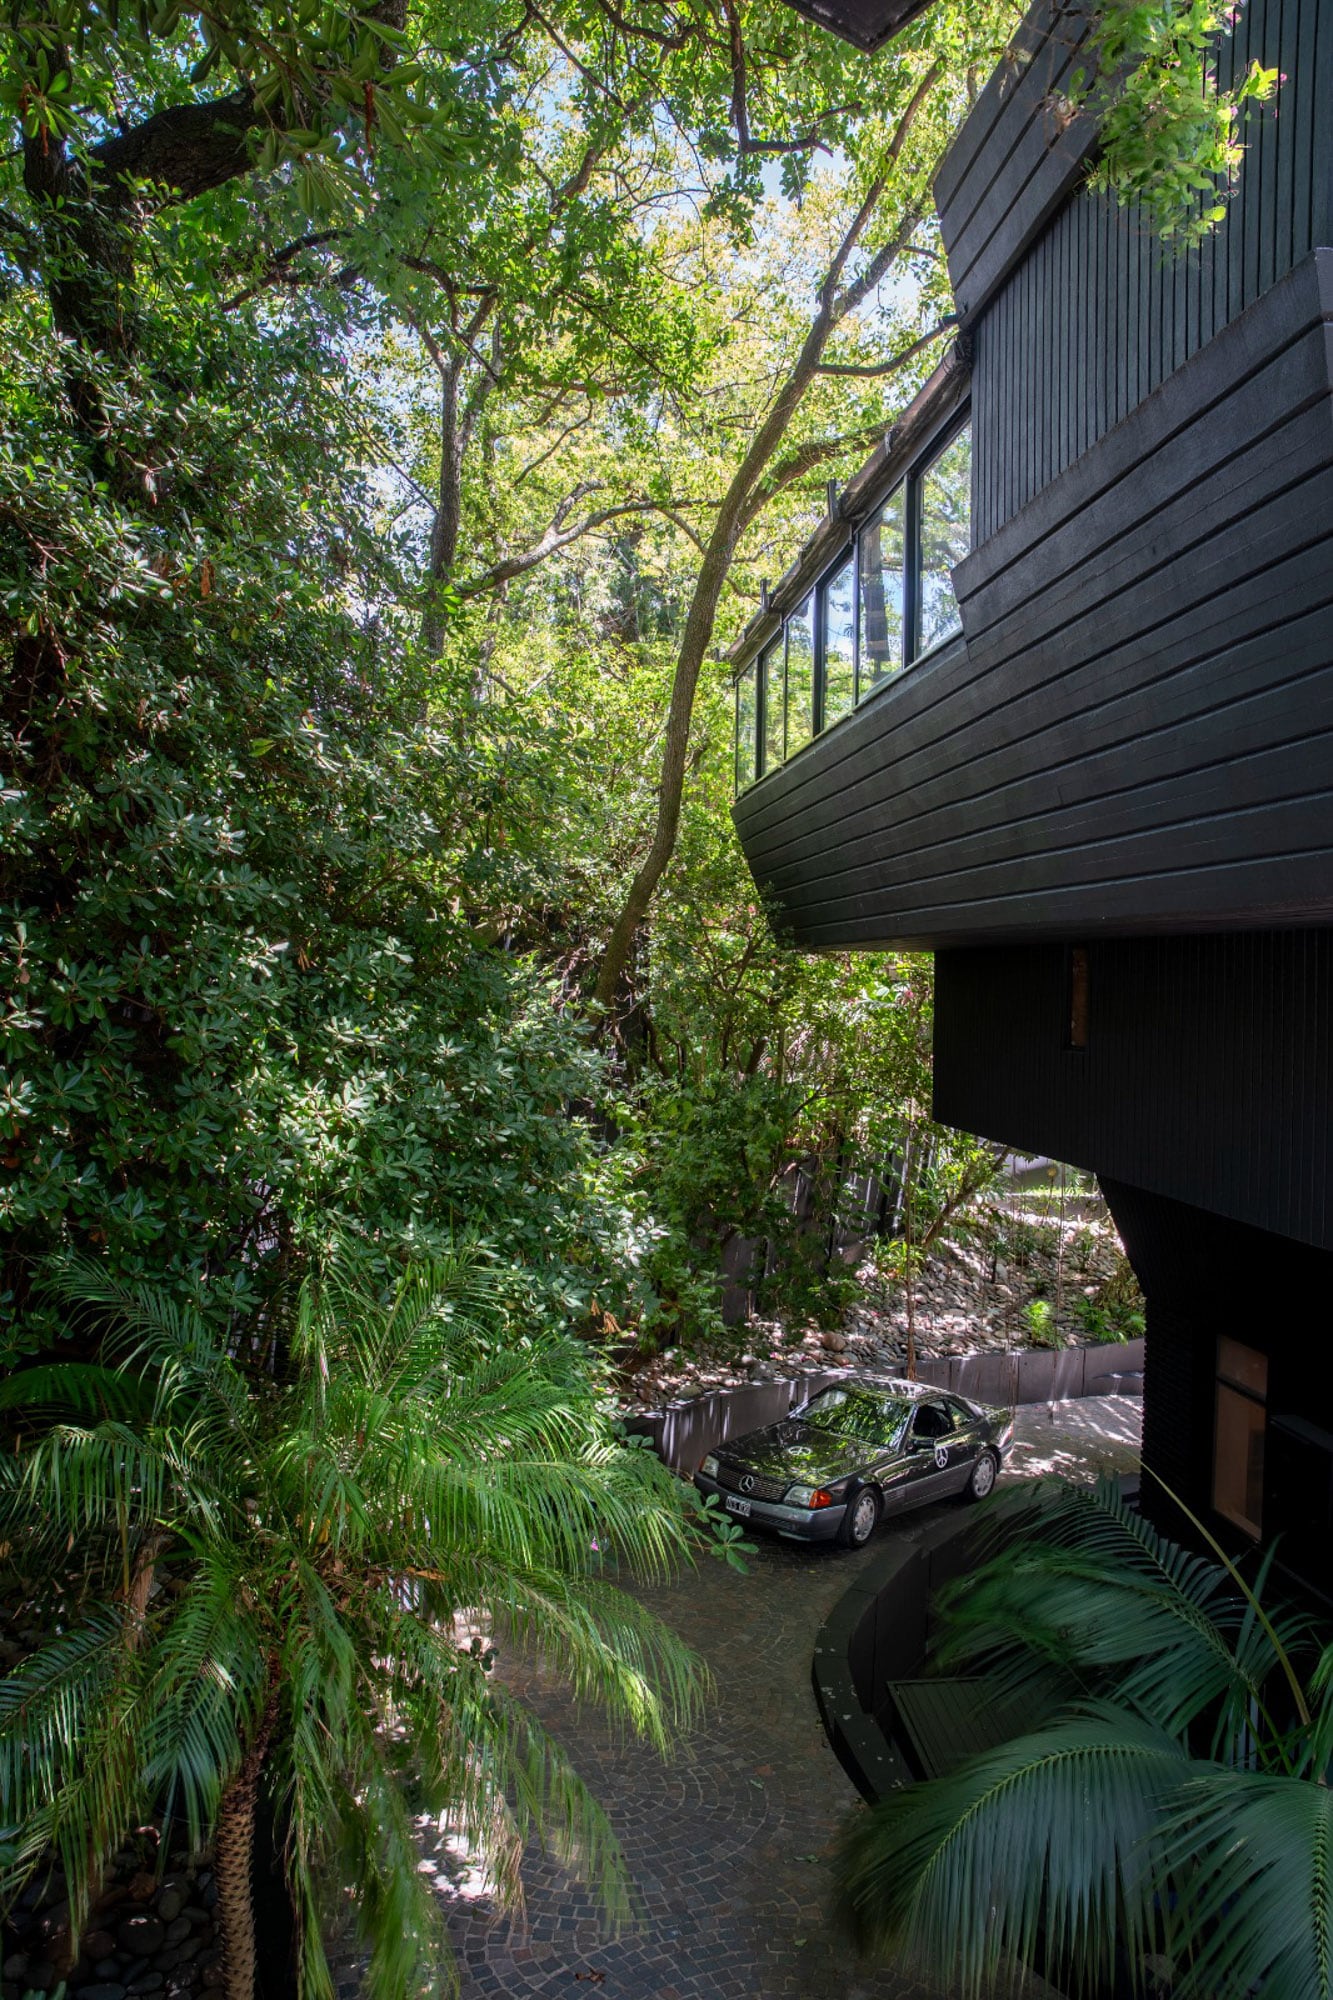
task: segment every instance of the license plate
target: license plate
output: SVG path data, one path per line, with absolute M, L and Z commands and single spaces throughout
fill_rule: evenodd
M 725 1505 L 727 1510 L 739 1516 L 747 1518 L 751 1515 L 752 1505 L 749 1500 L 729 1495 L 725 1499 Z

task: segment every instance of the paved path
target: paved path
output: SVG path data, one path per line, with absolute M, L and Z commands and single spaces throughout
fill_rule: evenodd
M 829 1610 L 891 1534 L 912 1538 L 944 1509 L 930 1509 L 883 1529 L 864 1553 L 812 1552 L 764 1538 L 743 1577 L 715 1563 L 643 1599 L 701 1655 L 715 1676 L 716 1696 L 705 1722 L 665 1766 L 639 1746 L 612 1741 L 603 1727 L 517 1661 L 501 1660 L 500 1670 L 558 1732 L 611 1817 L 642 1901 L 642 1922 L 613 1939 L 601 1934 L 591 1898 L 551 1860 L 532 1853 L 526 1859 L 527 1925 L 497 1917 L 483 1885 L 432 1833 L 423 1840 L 423 1869 L 435 1873 L 459 1956 L 462 2000 L 596 1994 L 600 2000 L 906 2000 L 920 1992 L 904 1974 L 862 1964 L 831 1917 L 828 1852 L 838 1826 L 857 1800 L 819 1724 L 809 1677 L 815 1636 Z M 1066 1472 L 1130 1468 L 1136 1458 L 1139 1405 L 1118 1398 L 1019 1411 L 1015 1465 Z

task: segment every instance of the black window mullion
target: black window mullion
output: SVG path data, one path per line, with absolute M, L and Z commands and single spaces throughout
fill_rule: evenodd
M 919 473 L 913 472 L 906 481 L 904 512 L 904 566 L 903 667 L 911 664 L 916 658 L 919 648 L 920 604 L 920 568 L 921 534 L 920 530 L 921 480 Z
M 813 593 L 813 646 L 814 652 L 811 712 L 812 738 L 820 734 L 824 726 L 825 700 L 825 635 L 827 622 L 826 611 L 827 584 L 834 571 L 830 570 L 816 586 Z
M 756 725 L 755 768 L 756 780 L 765 774 L 767 686 L 768 675 L 764 652 L 762 648 L 756 659 L 756 694 L 755 703 Z
M 860 638 L 861 536 L 859 528 L 853 536 L 851 546 L 852 568 L 852 713 L 856 711 L 860 698 Z

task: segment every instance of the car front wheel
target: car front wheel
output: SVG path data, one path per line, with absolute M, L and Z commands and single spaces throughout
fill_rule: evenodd
M 881 1508 L 878 1494 L 872 1486 L 859 1488 L 850 1498 L 838 1538 L 842 1546 L 856 1548 L 863 1547 L 871 1538 L 879 1521 Z
M 966 1494 L 969 1499 L 978 1501 L 987 1497 L 994 1488 L 998 1471 L 998 1464 L 994 1454 L 989 1450 L 981 1450 L 974 1464 L 966 1488 Z

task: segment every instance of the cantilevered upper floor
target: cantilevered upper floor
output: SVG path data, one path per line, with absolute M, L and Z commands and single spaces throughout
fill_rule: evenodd
M 1074 938 L 1333 923 L 1333 342 L 1333 0 L 1250 0 L 1227 61 L 1261 60 L 1283 74 L 1276 102 L 1251 116 L 1248 150 L 1226 221 L 1198 252 L 1165 251 L 1135 216 L 1087 189 L 1088 127 L 1051 123 L 1068 70 L 1079 62 L 1083 17 L 1062 5 L 1034 11 L 1018 53 L 986 86 L 935 187 L 964 332 L 958 347 L 855 482 L 737 649 L 737 824 L 750 864 L 794 941 L 811 948 Z

